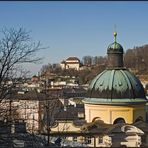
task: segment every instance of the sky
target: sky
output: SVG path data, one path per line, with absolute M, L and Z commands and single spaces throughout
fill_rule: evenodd
M 71 56 L 76 56 L 81 60 L 83 56 L 105 56 L 107 49 L 108 45 L 114 41 L 113 33 L 116 29 L 117 33 L 117 40 L 123 47 L 125 51 L 130 48 L 132 48 L 135 46 L 140 46 L 148 44 L 148 1 L 139 2 L 141 1 L 131 1 L 133 2 L 125 1 L 118 1 L 120 2 L 112 1 L 43 1 L 45 2 L 37 1 L 27 1 L 12 1 L 0 1 L 0 29 L 4 27 L 11 28 L 18 28 L 22 27 L 29 31 L 31 30 L 30 35 L 33 39 L 36 42 L 40 41 L 44 47 L 49 47 L 39 51 L 36 55 L 43 58 L 42 62 L 37 64 L 30 64 L 24 68 L 31 70 L 31 75 L 34 75 L 38 73 L 43 65 L 56 63 L 60 63 L 64 59 L 66 59 Z M 1 40 L 1 34 L 0 37 Z

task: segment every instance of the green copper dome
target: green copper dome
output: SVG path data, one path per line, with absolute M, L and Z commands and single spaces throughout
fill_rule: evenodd
M 101 73 L 93 79 L 89 86 L 87 96 L 89 98 L 87 98 L 83 101 L 87 103 L 104 104 L 119 104 L 142 103 L 146 102 L 146 99 L 144 90 L 142 85 L 138 78 L 136 77 L 126 69 L 118 69 L 114 70 L 106 70 Z
M 123 53 L 123 48 L 119 43 L 115 42 L 113 43 L 108 46 L 107 53 Z
M 146 103 L 147 101 L 145 94 L 144 89 L 139 79 L 135 76 L 127 69 L 123 67 L 123 49 L 121 45 L 116 42 L 116 37 L 117 33 L 114 33 L 115 41 L 114 43 L 108 46 L 108 68 L 94 78 L 90 84 L 88 89 L 87 96 L 88 97 L 83 100 L 84 103 L 97 104 L 113 104 L 120 105 L 135 104 Z

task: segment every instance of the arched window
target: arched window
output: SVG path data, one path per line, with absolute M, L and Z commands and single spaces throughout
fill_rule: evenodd
M 114 120 L 113 124 L 122 123 L 126 123 L 124 119 L 122 118 L 118 118 Z
M 94 117 L 92 120 L 93 123 L 94 121 L 102 118 L 99 117 Z
M 134 121 L 136 122 L 140 121 L 144 121 L 142 116 L 140 116 Z

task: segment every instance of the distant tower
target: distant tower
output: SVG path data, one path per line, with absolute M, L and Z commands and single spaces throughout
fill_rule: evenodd
M 121 122 L 132 123 L 140 119 L 145 121 L 146 116 L 145 105 L 147 101 L 145 94 L 144 89 L 141 83 L 138 78 L 133 75 L 129 70 L 124 67 L 123 58 L 123 52 L 124 54 L 123 48 L 116 40 L 117 34 L 118 33 L 114 32 L 114 42 L 108 46 L 107 50 L 108 58 L 108 65 L 106 69 L 101 73 L 96 76 L 92 81 L 89 86 L 87 94 L 87 98 L 83 100 L 85 108 L 85 115 L 87 122 L 91 122 L 94 118 L 99 117 L 105 122 L 108 123 L 113 124 Z

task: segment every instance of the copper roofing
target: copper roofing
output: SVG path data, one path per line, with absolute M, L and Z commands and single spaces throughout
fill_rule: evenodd
M 115 42 L 113 43 L 108 46 L 107 53 L 123 53 L 123 48 L 119 43 Z
M 146 100 L 144 89 L 139 79 L 126 69 L 122 70 L 118 69 L 120 70 L 106 70 L 104 71 L 93 79 L 89 86 L 88 90 L 87 95 L 88 98 L 84 99 L 84 103 L 85 102 L 89 103 L 90 102 L 98 104 L 98 103 L 101 104 L 107 103 L 108 104 L 112 103 L 113 104 L 117 104 L 136 103 L 143 103 L 147 101 L 147 98 Z

